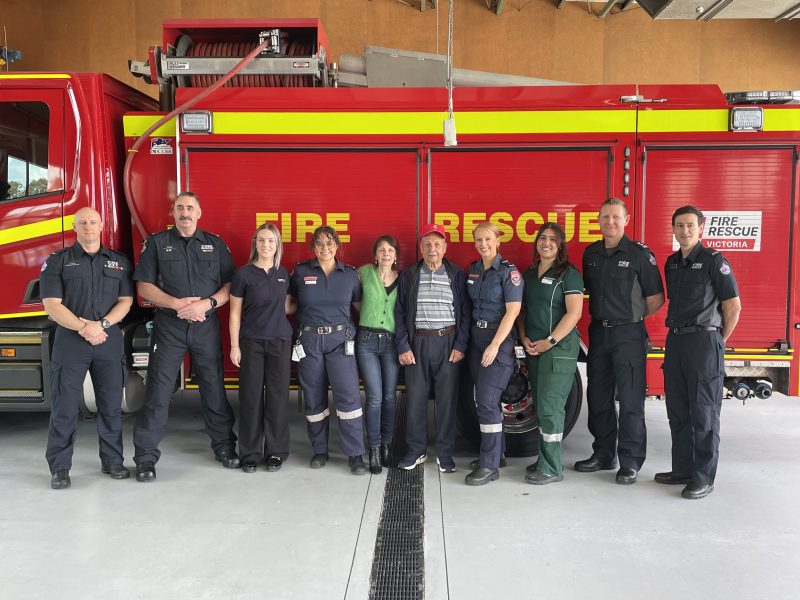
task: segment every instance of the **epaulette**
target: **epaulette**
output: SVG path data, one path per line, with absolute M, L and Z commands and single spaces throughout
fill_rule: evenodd
M 633 243 L 641 249 L 650 252 L 652 252 L 648 246 L 642 242 L 635 240 L 631 240 Z
M 703 245 L 702 247 L 702 251 L 713 256 L 720 254 L 719 250 L 714 249 Z
M 300 261 L 295 265 L 298 266 L 307 265 L 313 262 L 316 259 L 306 259 L 308 260 Z
M 341 262 L 342 266 L 346 268 L 344 269 L 349 269 L 355 271 L 357 271 L 356 267 L 347 263 Z

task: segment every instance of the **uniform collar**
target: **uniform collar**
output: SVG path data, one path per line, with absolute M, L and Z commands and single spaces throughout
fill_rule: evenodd
M 621 252 L 627 252 L 630 244 L 630 240 L 627 235 L 623 233 L 623 234 L 618 244 L 613 249 L 612 254 L 618 251 Z M 606 250 L 605 243 L 604 239 L 600 241 L 602 242 L 602 247 L 604 251 Z
M 193 235 L 186 238 L 180 235 L 180 233 L 177 227 L 174 226 L 170 228 L 169 227 L 168 231 L 171 238 L 175 240 L 188 239 L 197 239 L 201 241 L 205 241 L 205 233 L 197 227 Z
M 76 241 L 74 245 L 71 248 L 71 250 L 73 257 L 77 258 L 83 255 L 91 256 L 85 250 L 80 243 Z M 101 244 L 96 255 L 104 255 L 108 257 L 112 257 L 112 256 L 109 250 Z
M 490 268 L 494 269 L 495 270 L 499 270 L 499 269 L 502 259 L 501 255 L 498 253 L 493 260 L 490 266 Z M 481 265 L 482 263 L 482 258 L 481 260 Z
M 694 248 L 689 253 L 686 258 L 686 262 L 694 262 L 702 251 L 703 247 L 702 242 L 698 241 Z M 679 254 L 682 260 L 682 254 L 679 249 Z
M 335 266 L 334 270 L 344 271 L 344 264 L 337 258 L 335 258 Z M 312 268 L 321 268 L 317 258 L 313 258 L 310 263 Z

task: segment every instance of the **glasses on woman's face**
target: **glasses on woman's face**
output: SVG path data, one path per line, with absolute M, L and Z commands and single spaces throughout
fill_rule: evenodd
M 324 249 L 328 248 L 328 249 L 336 247 L 336 243 L 333 241 L 318 241 L 314 243 L 315 248 Z

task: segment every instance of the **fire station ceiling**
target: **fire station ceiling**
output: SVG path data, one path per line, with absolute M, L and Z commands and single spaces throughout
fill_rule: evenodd
M 621 11 L 642 8 L 654 19 L 675 19 L 707 21 L 713 19 L 769 19 L 778 20 L 800 18 L 800 2 L 796 0 L 608 0 L 600 10 L 598 16 L 604 17 Z M 566 0 L 560 0 L 558 4 L 559 9 L 563 6 Z M 586 2 L 586 0 L 569 0 L 579 2 Z

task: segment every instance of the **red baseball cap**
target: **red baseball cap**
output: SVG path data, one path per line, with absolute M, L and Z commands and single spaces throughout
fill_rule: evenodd
M 435 233 L 442 236 L 446 241 L 447 239 L 446 233 L 443 226 L 439 224 L 426 224 L 422 229 L 420 235 L 420 239 L 430 234 Z

